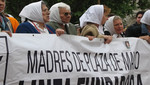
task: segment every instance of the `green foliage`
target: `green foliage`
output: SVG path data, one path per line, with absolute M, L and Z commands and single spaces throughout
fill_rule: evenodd
M 101 2 L 111 8 L 111 12 L 120 16 L 123 18 L 127 15 L 131 14 L 136 7 L 136 5 L 134 1 L 130 0 L 119 0 L 115 1 L 117 0 L 108 1 L 104 0 Z M 112 5 L 112 3 L 113 3 L 113 4 Z
M 79 19 L 81 15 L 85 12 L 86 9 L 92 5 L 97 4 L 98 1 L 96 0 L 45 0 L 43 1 L 47 2 L 48 6 L 50 7 L 54 4 L 58 2 L 64 2 L 70 5 L 71 7 L 72 13 L 72 17 L 71 22 L 75 23 L 79 23 Z M 136 9 L 136 3 L 135 1 L 137 0 L 100 0 L 100 3 L 103 4 L 104 4 L 111 8 L 111 12 L 120 16 L 123 18 L 127 15 L 132 14 L 133 10 Z M 23 7 L 28 4 L 36 1 L 40 1 L 38 0 L 7 0 L 6 8 L 5 12 L 6 12 L 12 15 L 19 20 L 20 20 L 19 14 Z M 146 2 L 148 2 L 148 0 L 139 0 L 139 1 L 138 5 L 140 6 L 138 7 L 143 9 L 148 8 L 149 5 L 150 7 L 150 4 Z
M 145 9 L 149 8 L 150 4 L 149 2 L 148 4 L 148 0 L 139 0 L 138 5 L 140 6 L 137 8 Z

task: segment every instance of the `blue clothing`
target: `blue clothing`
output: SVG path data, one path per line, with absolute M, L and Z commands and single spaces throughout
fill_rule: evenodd
M 142 29 L 141 30 L 142 34 L 146 34 L 150 36 L 150 33 L 147 28 L 145 24 L 142 24 L 141 27 Z
M 40 34 L 40 32 L 38 32 L 36 28 L 30 23 L 28 22 L 23 22 L 25 23 L 21 23 L 17 28 L 16 33 L 36 33 Z M 51 27 L 48 25 L 46 25 L 47 28 L 49 32 L 49 34 L 55 34 L 55 30 Z
M 12 28 L 8 26 L 9 21 L 1 12 L 0 15 L 0 29 L 2 30 L 9 31 L 13 31 L 11 30 Z

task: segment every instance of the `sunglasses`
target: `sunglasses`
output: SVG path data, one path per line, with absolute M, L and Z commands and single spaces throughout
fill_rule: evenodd
M 141 17 L 136 17 L 139 18 L 143 18 Z
M 64 13 L 65 16 L 72 15 L 72 13 L 69 13 L 68 12 Z

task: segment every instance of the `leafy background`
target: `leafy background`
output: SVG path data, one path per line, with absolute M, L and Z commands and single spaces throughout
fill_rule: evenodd
M 98 4 L 99 1 L 101 3 L 99 4 L 104 4 L 108 6 L 110 9 L 111 7 L 111 12 L 120 16 L 123 18 L 127 16 L 128 15 L 133 14 L 133 10 L 139 9 L 143 10 L 149 8 L 150 4 L 148 0 L 98 0 L 100 1 L 96 0 L 44 0 L 47 4 L 49 7 L 49 8 L 54 4 L 58 2 L 64 2 L 71 6 L 72 13 L 72 17 L 71 22 L 74 23 L 79 23 L 79 17 L 83 14 L 86 9 L 92 5 L 97 4 Z M 12 15 L 19 21 L 20 21 L 20 17 L 18 16 L 23 7 L 28 4 L 34 2 L 39 1 L 41 0 L 7 0 L 6 5 L 6 7 L 5 12 L 6 12 Z

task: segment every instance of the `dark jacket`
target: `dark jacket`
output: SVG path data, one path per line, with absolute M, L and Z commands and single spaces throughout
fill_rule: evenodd
M 145 24 L 142 24 L 138 26 L 132 26 L 128 27 L 125 33 L 126 37 L 138 37 L 148 35 L 150 35 L 150 33 L 149 33 L 147 28 Z
M 70 23 L 68 23 L 67 28 L 65 30 L 66 34 L 77 35 L 77 29 L 74 24 Z M 58 23 L 54 22 L 48 22 L 47 24 L 52 27 L 52 28 L 56 30 L 57 29 L 62 29 Z

